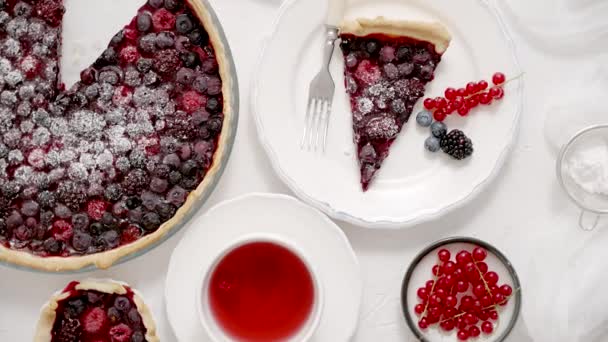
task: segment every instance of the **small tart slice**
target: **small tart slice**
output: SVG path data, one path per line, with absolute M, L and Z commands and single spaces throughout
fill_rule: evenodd
M 76 281 L 72 282 L 62 291 L 54 296 L 43 307 L 35 336 L 34 342 L 97 342 L 101 341 L 122 342 L 159 342 L 152 314 L 137 291 L 133 290 L 126 284 L 110 280 L 86 280 L 81 282 Z
M 408 21 L 397 21 L 379 17 L 375 19 L 360 19 L 344 22 L 341 28 L 341 46 L 345 61 L 345 86 L 350 98 L 353 121 L 354 139 L 357 149 L 360 167 L 362 188 L 365 192 L 390 151 L 390 147 L 409 118 L 417 101 L 424 95 L 426 84 L 434 79 L 435 70 L 450 42 L 451 36 L 443 24 Z

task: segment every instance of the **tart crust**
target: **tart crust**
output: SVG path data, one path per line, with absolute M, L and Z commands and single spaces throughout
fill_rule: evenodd
M 366 36 L 372 34 L 382 34 L 390 36 L 402 36 L 409 37 L 434 44 L 437 54 L 443 54 L 447 49 L 451 40 L 451 36 L 446 27 L 442 24 L 438 22 L 405 21 L 401 20 L 393 20 L 382 17 L 378 17 L 374 19 L 368 19 L 362 18 L 349 21 L 344 21 L 341 26 L 341 34 L 352 34 L 356 36 Z
M 34 342 L 49 342 L 51 339 L 51 332 L 56 319 L 56 311 L 59 302 L 71 296 L 69 292 L 59 292 L 54 295 L 51 298 L 42 308 L 34 339 Z M 74 289 L 83 291 L 92 290 L 112 294 L 117 294 L 122 295 L 127 293 L 126 284 L 124 283 L 111 280 L 103 280 L 89 279 L 78 283 Z M 143 300 L 139 292 L 134 289 L 129 287 L 133 293 L 133 300 L 140 314 L 143 324 L 146 329 L 146 333 L 145 337 L 148 342 L 159 342 L 160 340 L 157 335 L 155 323 L 151 312 Z
M 130 244 L 107 251 L 90 255 L 63 257 L 40 257 L 24 251 L 13 250 L 0 245 L 0 261 L 25 267 L 50 272 L 62 272 L 79 270 L 88 266 L 93 265 L 101 269 L 107 269 L 124 257 L 151 246 L 157 243 L 164 237 L 184 221 L 188 213 L 197 202 L 200 197 L 204 195 L 207 188 L 216 182 L 216 178 L 220 176 L 222 165 L 216 161 L 223 159 L 224 155 L 230 152 L 228 147 L 232 129 L 229 125 L 233 123 L 234 109 L 232 105 L 233 96 L 232 92 L 234 80 L 230 68 L 231 63 L 228 59 L 226 48 L 223 43 L 219 32 L 215 26 L 211 15 L 200 0 L 186 0 L 200 20 L 208 35 L 214 49 L 219 68 L 219 72 L 222 82 L 222 92 L 224 100 L 223 113 L 224 117 L 222 129 L 212 163 L 203 180 L 196 189 L 191 192 L 185 202 L 171 219 L 163 223 L 157 231 L 145 236 Z

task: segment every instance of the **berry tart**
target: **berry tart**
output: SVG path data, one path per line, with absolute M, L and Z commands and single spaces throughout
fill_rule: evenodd
M 366 191 L 375 175 L 388 155 L 390 147 L 411 115 L 414 105 L 424 94 L 426 84 L 433 80 L 435 70 L 450 42 L 451 36 L 445 27 L 438 23 L 431 23 L 390 20 L 380 17 L 375 19 L 361 19 L 343 23 L 341 30 L 341 45 L 345 62 L 345 88 L 350 97 L 353 120 L 354 139 L 357 149 L 360 168 L 362 189 Z
M 133 20 L 112 38 L 108 46 L 94 63 L 80 74 L 80 80 L 66 91 L 60 79 L 59 64 L 64 9 L 63 0 L 0 0 L 0 261 L 47 271 L 72 271 L 93 265 L 105 269 L 120 259 L 157 243 L 182 222 L 214 185 L 229 152 L 236 116 L 233 69 L 219 29 L 215 25 L 212 16 L 199 0 L 146 0 Z
M 33 342 L 98 342 L 102 341 L 121 342 L 158 342 L 155 324 L 152 314 L 138 293 L 125 284 L 108 280 L 88 280 L 80 282 L 72 282 L 61 292 L 52 297 L 42 310 L 35 337 Z

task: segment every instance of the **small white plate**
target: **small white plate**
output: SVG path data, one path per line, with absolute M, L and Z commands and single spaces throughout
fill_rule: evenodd
M 467 119 L 456 115 L 445 121 L 450 129 L 460 128 L 474 141 L 475 153 L 469 161 L 455 162 L 443 153 L 432 154 L 425 151 L 423 145 L 430 130 L 416 126 L 415 115 L 422 108 L 419 102 L 370 189 L 366 194 L 361 191 L 355 148 L 352 142 L 351 114 L 344 86 L 342 54 L 337 47 L 331 67 L 336 89 L 328 139 L 328 148 L 325 154 L 300 151 L 299 142 L 303 129 L 309 82 L 320 67 L 323 42 L 323 20 L 328 0 L 288 0 L 283 6 L 273 34 L 268 41 L 260 61 L 252 91 L 252 102 L 260 140 L 280 178 L 302 199 L 334 218 L 363 226 L 379 228 L 402 228 L 436 218 L 466 203 L 489 184 L 503 164 L 517 133 L 522 105 L 522 79 L 507 84 L 505 99 L 488 107 L 478 107 Z M 436 72 L 436 78 L 427 88 L 427 96 L 441 96 L 446 86 L 463 87 L 468 81 L 489 80 L 495 71 L 503 71 L 508 78 L 521 74 L 512 43 L 495 9 L 484 0 L 407 0 L 352 0 L 345 15 L 349 18 L 383 16 L 395 19 L 433 20 L 445 23 L 454 38 Z
M 200 322 L 196 307 L 196 292 L 200 287 L 201 274 L 206 271 L 224 246 L 245 235 L 253 233 L 272 234 L 285 236 L 307 255 L 311 263 L 315 266 L 324 290 L 324 305 L 321 321 L 310 342 L 347 341 L 354 335 L 358 320 L 362 294 L 362 276 L 357 258 L 342 230 L 320 212 L 289 196 L 269 194 L 251 194 L 224 202 L 211 209 L 204 215 L 191 222 L 190 227 L 172 254 L 167 275 L 165 297 L 168 320 L 178 340 L 183 342 L 200 341 L 211 341 Z

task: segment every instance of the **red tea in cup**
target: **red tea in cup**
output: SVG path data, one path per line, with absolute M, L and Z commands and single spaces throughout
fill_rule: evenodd
M 217 323 L 226 334 L 237 340 L 252 342 L 285 341 L 299 332 L 309 320 L 315 304 L 315 284 L 310 270 L 300 257 L 286 247 L 270 242 L 252 242 L 238 247 L 230 251 L 220 260 L 211 273 L 208 294 L 210 310 Z

